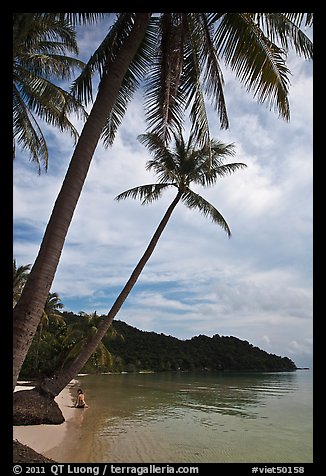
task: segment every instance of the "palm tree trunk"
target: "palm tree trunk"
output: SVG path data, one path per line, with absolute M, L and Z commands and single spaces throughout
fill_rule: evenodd
M 21 297 L 14 310 L 13 329 L 13 389 L 15 388 L 20 370 L 40 321 L 46 300 L 52 284 L 70 224 L 89 169 L 90 164 L 108 115 L 111 110 L 125 74 L 143 39 L 151 14 L 147 13 L 136 13 L 134 26 L 114 62 L 110 64 L 109 70 L 102 80 L 97 96 L 87 121 L 84 126 L 73 155 L 60 192 L 55 203 L 50 219 L 45 232 L 39 252 L 24 288 Z
M 179 191 L 177 195 L 167 210 L 151 240 L 142 257 L 134 269 L 129 279 L 120 293 L 109 312 L 99 327 L 97 332 L 80 353 L 70 366 L 63 370 L 57 375 L 50 379 L 46 379 L 38 386 L 38 390 L 43 393 L 47 393 L 53 397 L 57 396 L 65 387 L 80 371 L 95 351 L 103 338 L 106 334 L 112 322 L 124 303 L 140 275 L 144 267 L 151 256 L 155 248 L 162 233 L 165 228 L 174 209 L 180 200 L 183 193 Z

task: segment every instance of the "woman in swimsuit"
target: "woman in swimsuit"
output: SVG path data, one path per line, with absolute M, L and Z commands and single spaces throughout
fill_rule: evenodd
M 85 401 L 84 393 L 83 393 L 82 389 L 79 388 L 77 392 L 77 397 L 75 405 L 75 407 L 80 408 L 88 408 L 88 406 Z

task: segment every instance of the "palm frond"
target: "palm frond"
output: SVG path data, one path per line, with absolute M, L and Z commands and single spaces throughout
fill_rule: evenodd
M 213 31 L 212 27 L 209 23 L 206 14 L 195 13 L 191 14 L 187 14 L 188 28 L 188 41 L 185 51 L 185 68 L 184 81 L 182 85 L 183 91 L 188 99 L 185 107 L 191 106 L 189 115 L 192 123 L 192 130 L 196 137 L 196 140 L 199 146 L 210 142 L 210 131 L 205 99 L 204 92 L 211 99 L 214 109 L 216 109 L 219 115 L 221 128 L 228 128 L 228 121 L 223 91 L 223 78 L 221 70 L 218 63 L 216 52 L 213 42 Z
M 215 41 L 217 52 L 225 58 L 225 62 L 234 70 L 236 75 L 245 86 L 248 91 L 253 91 L 254 96 L 262 103 L 267 102 L 272 110 L 274 107 L 284 119 L 289 120 L 290 115 L 288 99 L 289 71 L 285 63 L 285 54 L 283 50 L 269 40 L 254 21 L 252 14 L 240 13 L 227 13 L 222 17 L 215 33 Z
M 232 235 L 229 227 L 226 221 L 219 211 L 210 203 L 198 194 L 188 189 L 182 196 L 182 200 L 188 208 L 192 209 L 196 209 L 202 214 L 206 217 L 211 218 L 212 222 L 218 224 L 227 234 L 229 238 Z
M 95 23 L 99 20 L 103 19 L 105 16 L 109 16 L 113 14 L 111 13 L 100 13 L 78 12 L 76 13 L 59 13 L 59 15 L 63 15 L 67 20 L 69 22 L 74 25 L 83 24 L 91 24 Z
M 304 33 L 301 28 L 301 26 L 305 18 L 308 24 L 313 22 L 305 14 L 301 13 L 292 14 L 274 13 L 257 13 L 255 16 L 258 26 L 265 31 L 269 39 L 273 42 L 278 42 L 284 50 L 288 51 L 290 47 L 294 48 L 298 56 L 302 56 L 306 59 L 313 59 L 313 42 Z
M 183 72 L 183 54 L 185 37 L 184 33 L 186 14 L 178 13 L 163 13 L 160 18 L 160 28 L 158 34 L 157 47 L 152 66 L 149 72 L 145 89 L 145 109 L 147 121 L 150 129 L 162 137 L 165 142 L 169 142 L 171 138 L 171 131 L 177 130 L 183 121 L 184 113 L 183 106 L 186 99 L 182 93 L 180 86 Z
M 218 178 L 223 177 L 230 175 L 236 171 L 247 167 L 247 165 L 243 163 L 213 164 L 211 167 L 210 163 L 211 162 L 207 160 L 206 162 L 197 173 L 197 174 L 193 181 L 194 183 L 198 183 L 202 186 L 207 187 L 215 185 Z
M 13 259 L 13 306 L 15 306 L 19 299 L 21 295 L 24 286 L 27 280 L 31 265 L 32 264 L 24 265 L 17 267 L 16 261 L 17 260 Z
M 183 85 L 184 89 L 183 92 L 188 99 L 186 104 L 186 108 L 190 107 L 189 115 L 191 122 L 191 134 L 194 135 L 199 146 L 203 145 L 206 143 L 210 143 L 210 131 L 204 95 L 200 79 L 200 69 L 199 58 L 196 51 L 192 48 L 186 48 L 190 56 L 186 55 L 185 64 L 185 68 L 187 80 Z
M 71 92 L 80 102 L 84 102 L 87 104 L 92 98 L 92 79 L 94 72 L 98 73 L 101 79 L 105 73 L 109 70 L 110 62 L 113 62 L 122 45 L 128 36 L 132 28 L 135 14 L 133 13 L 123 13 L 117 14 L 117 18 L 109 30 L 109 31 L 99 46 L 92 55 L 81 73 L 72 84 Z
M 42 53 L 36 52 L 35 54 L 31 54 L 24 56 L 20 56 L 19 63 L 14 61 L 14 69 L 17 78 L 17 72 L 20 72 L 20 75 L 37 75 L 38 77 L 51 78 L 55 78 L 60 80 L 71 79 L 74 70 L 83 68 L 84 62 L 76 58 L 69 57 L 65 55 L 54 54 L 42 51 Z
M 15 82 L 20 86 L 16 88 L 16 94 L 19 93 L 29 110 L 35 112 L 38 117 L 44 120 L 48 123 L 58 127 L 62 130 L 68 131 L 76 142 L 79 135 L 75 127 L 67 117 L 73 113 L 84 118 L 88 117 L 82 105 L 78 102 L 67 92 L 46 79 L 26 72 L 19 75 L 19 67 L 16 71 L 20 79 Z
M 34 162 L 38 165 L 38 173 L 41 174 L 41 164 L 43 164 L 46 171 L 48 166 L 48 150 L 46 142 L 42 132 L 37 122 L 20 96 L 15 86 L 14 85 L 13 96 L 13 133 L 14 141 L 17 141 L 21 148 L 28 151 L 31 159 Z
M 115 200 L 119 201 L 124 200 L 128 198 L 137 199 L 141 200 L 142 205 L 150 203 L 156 200 L 161 196 L 164 189 L 173 185 L 169 183 L 163 183 L 165 184 L 159 183 L 161 184 L 151 184 L 139 186 L 128 190 L 123 192 L 116 197 L 115 196 Z
M 138 139 L 157 159 L 165 155 L 168 150 L 166 145 L 164 141 L 160 135 L 154 132 L 146 132 L 148 133 L 138 135 Z
M 116 132 L 125 114 L 128 104 L 131 100 L 141 81 L 144 77 L 148 69 L 154 54 L 154 50 L 156 43 L 156 39 L 157 19 L 154 18 L 150 20 L 145 36 L 137 52 L 129 66 L 128 70 L 125 76 L 109 116 L 104 127 L 102 135 L 104 146 L 112 145 Z
M 42 51 L 49 54 L 59 51 L 63 54 L 69 52 L 78 55 L 78 45 L 76 39 L 76 32 L 69 21 L 63 15 L 59 15 L 55 13 L 13 13 L 13 57 L 21 56 L 27 53 L 34 53 Z
M 228 118 L 224 94 L 224 80 L 214 45 L 213 27 L 209 20 L 209 15 L 200 13 L 198 14 L 198 24 L 201 26 L 200 31 L 200 37 L 205 39 L 201 42 L 202 48 L 201 57 L 203 61 L 202 69 L 203 85 L 204 85 L 206 94 L 211 101 L 214 108 L 218 112 L 220 120 L 221 129 L 227 129 L 229 126 Z
M 176 167 L 174 154 L 171 152 L 165 144 L 163 138 L 158 134 L 152 132 L 138 135 L 138 140 L 147 147 L 150 152 L 154 155 L 154 158 L 147 161 L 146 170 L 150 170 L 154 172 L 162 183 L 173 182 L 175 179 L 175 167 Z
M 107 366 L 112 366 L 113 359 L 111 354 L 103 342 L 100 342 L 100 343 L 95 352 L 97 359 L 99 365 L 102 366 L 109 365 Z
M 278 15 L 285 15 L 288 20 L 293 23 L 299 28 L 306 27 L 311 27 L 313 24 L 313 13 L 282 13 Z M 261 14 L 255 14 L 258 15 L 263 15 Z M 267 14 L 265 15 L 269 15 L 271 14 Z
M 75 31 L 67 21 L 54 13 L 14 13 L 13 44 L 13 99 L 14 139 L 23 149 L 28 151 L 33 161 L 37 162 L 41 173 L 41 166 L 43 162 L 47 171 L 48 152 L 45 139 L 37 120 L 41 119 L 49 124 L 59 127 L 61 131 L 68 131 L 76 142 L 78 137 L 78 131 L 69 119 L 71 113 L 83 118 L 88 117 L 81 103 L 66 91 L 55 84 L 52 79 L 67 80 L 76 69 L 84 65 L 80 60 L 68 56 L 67 52 L 78 53 Z

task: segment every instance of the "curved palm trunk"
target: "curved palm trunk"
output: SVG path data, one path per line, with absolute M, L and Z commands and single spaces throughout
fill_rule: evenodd
M 107 117 L 113 105 L 123 79 L 134 56 L 145 34 L 151 13 L 136 13 L 133 29 L 119 53 L 114 63 L 110 64 L 110 69 L 103 79 L 88 119 L 84 126 L 73 155 L 60 192 L 55 203 L 39 252 L 22 293 L 21 297 L 14 310 L 13 331 L 13 389 L 15 388 L 20 370 L 40 321 L 46 300 L 52 284 L 60 258 L 66 236 L 94 153 L 102 132 Z
M 64 369 L 57 375 L 50 379 L 45 379 L 38 387 L 38 391 L 48 393 L 53 397 L 57 396 L 83 367 L 92 355 L 107 332 L 114 318 L 117 314 L 128 296 L 140 275 L 145 265 L 151 256 L 163 231 L 164 230 L 173 211 L 182 196 L 182 192 L 179 191 L 176 197 L 167 210 L 142 257 L 139 261 L 127 282 L 114 303 L 111 309 L 99 327 L 97 332 L 68 368 Z

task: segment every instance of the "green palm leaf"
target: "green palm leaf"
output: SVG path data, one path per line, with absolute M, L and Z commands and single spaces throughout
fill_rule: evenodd
M 209 144 L 198 145 L 198 138 L 194 132 L 190 135 L 186 144 L 181 133 L 174 135 L 174 148 L 168 148 L 164 143 L 164 139 L 158 134 L 150 132 L 137 137 L 152 153 L 155 157 L 147 162 L 147 169 L 153 171 L 158 177 L 159 183 L 144 185 L 130 189 L 117 196 L 115 200 L 120 200 L 130 198 L 142 200 L 142 204 L 149 203 L 159 198 L 164 190 L 169 187 L 174 186 L 179 190 L 175 201 L 182 200 L 188 208 L 196 209 L 224 229 L 230 238 L 231 234 L 230 229 L 222 214 L 211 204 L 201 196 L 190 189 L 191 182 L 206 187 L 214 185 L 218 179 L 231 174 L 238 170 L 247 167 L 242 163 L 234 163 L 224 164 L 223 161 L 226 157 L 234 155 L 234 144 L 228 144 L 212 139 Z
M 145 204 L 150 203 L 160 198 L 164 189 L 171 186 L 175 184 L 164 183 L 162 184 L 151 184 L 135 187 L 124 192 L 118 195 L 114 200 L 120 201 L 129 198 L 136 199 L 140 199 L 144 205 Z
M 245 86 L 248 91 L 252 91 L 259 102 L 268 102 L 271 108 L 275 107 L 279 112 L 282 117 L 288 120 L 290 115 L 288 101 L 289 71 L 286 66 L 284 51 L 271 41 L 262 31 L 254 21 L 254 14 L 240 13 L 230 13 L 224 15 L 221 19 L 215 34 L 215 43 L 218 54 L 224 57 L 226 64 L 234 70 L 236 75 Z
M 258 25 L 265 32 L 272 42 L 279 42 L 282 48 L 287 51 L 292 47 L 293 47 L 297 54 L 304 57 L 306 59 L 313 59 L 313 42 L 305 35 L 301 29 L 302 24 L 311 26 L 313 19 L 312 14 L 294 13 L 288 13 L 284 14 L 280 13 L 258 13 L 254 15 Z
M 87 344 L 90 341 L 96 336 L 99 327 L 103 319 L 102 317 L 97 315 L 96 311 L 92 314 L 88 314 L 82 311 L 79 315 L 81 320 L 70 325 L 69 325 L 66 337 L 65 337 L 64 342 L 69 349 L 63 363 L 64 366 L 69 361 L 75 358 Z M 98 347 L 93 354 L 96 358 L 97 362 L 102 366 L 106 364 L 111 366 L 112 362 L 112 356 L 103 342 L 100 342 Z M 107 333 L 109 339 L 114 338 L 118 335 L 121 336 L 114 330 L 110 329 Z
M 70 23 L 75 25 L 76 24 L 90 24 L 94 23 L 99 20 L 104 18 L 107 14 L 109 16 L 113 14 L 107 13 L 94 13 L 82 12 L 79 12 L 75 13 L 59 13 L 59 15 L 64 16 L 65 19 Z
M 168 142 L 171 138 L 171 131 L 176 130 L 183 119 L 184 113 L 184 106 L 186 98 L 182 93 L 180 86 L 183 70 L 183 55 L 185 40 L 186 13 L 165 13 L 160 16 L 156 53 L 153 58 L 153 62 L 147 78 L 145 89 L 145 110 L 149 128 L 155 131 L 164 141 Z
M 13 92 L 13 119 L 14 141 L 14 157 L 15 155 L 15 139 L 23 150 L 27 150 L 30 154 L 31 160 L 38 164 L 38 172 L 41 173 L 41 162 L 47 170 L 48 162 L 48 151 L 45 139 L 36 119 L 34 117 L 32 113 L 27 107 L 16 87 L 14 85 Z
M 205 92 L 212 102 L 213 106 L 218 112 L 222 129 L 227 129 L 229 125 L 224 95 L 223 91 L 224 85 L 223 75 L 220 67 L 216 50 L 214 44 L 214 29 L 209 19 L 209 15 L 198 13 L 198 22 L 201 27 L 199 33 L 199 39 L 201 47 L 202 79 Z
M 128 104 L 131 100 L 141 81 L 145 75 L 148 69 L 154 54 L 154 47 L 156 43 L 156 37 L 155 33 L 156 29 L 157 19 L 154 18 L 150 21 L 144 38 L 138 50 L 131 63 L 122 83 L 111 112 L 105 124 L 102 136 L 105 146 L 112 145 L 118 128 L 126 112 Z
M 206 217 L 210 218 L 213 222 L 222 227 L 229 237 L 231 237 L 231 232 L 229 227 L 226 221 L 219 211 L 210 203 L 198 194 L 189 189 L 182 195 L 182 200 L 188 208 L 192 209 L 196 209 L 202 214 Z
M 15 306 L 19 299 L 23 288 L 27 280 L 31 265 L 31 264 L 21 266 L 17 267 L 16 261 L 17 260 L 13 259 L 13 306 Z
M 53 79 L 62 80 L 69 79 L 76 68 L 82 68 L 83 64 L 80 60 L 67 56 L 69 52 L 78 53 L 74 30 L 64 17 L 60 18 L 56 13 L 14 13 L 13 34 L 13 113 L 14 123 L 13 131 L 14 153 L 15 158 L 15 142 L 28 151 L 32 160 L 38 164 L 40 174 L 42 163 L 47 171 L 48 159 L 48 152 L 46 142 L 37 120 L 41 119 L 63 131 L 69 131 L 76 143 L 78 132 L 69 119 L 70 114 L 75 113 L 83 118 L 87 117 L 82 105 L 68 92 L 53 83 Z

